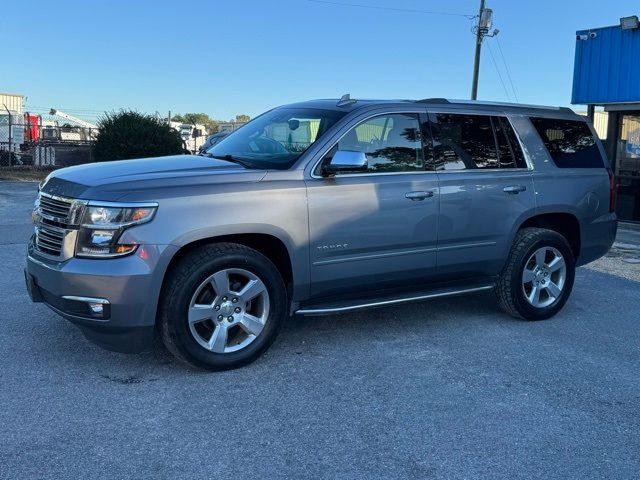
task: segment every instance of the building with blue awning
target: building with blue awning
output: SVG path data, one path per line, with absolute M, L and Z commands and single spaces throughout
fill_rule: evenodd
M 606 149 L 609 158 L 613 165 L 617 184 L 617 205 L 616 210 L 621 220 L 640 222 L 640 22 L 636 16 L 622 18 L 619 25 L 577 31 L 572 96 L 572 104 L 587 105 L 592 119 L 595 106 L 602 106 L 608 114 Z

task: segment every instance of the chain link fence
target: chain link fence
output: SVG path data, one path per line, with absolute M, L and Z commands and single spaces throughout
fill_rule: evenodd
M 0 167 L 27 166 L 56 168 L 94 162 L 93 148 L 99 132 L 96 126 L 101 116 L 88 110 L 83 113 L 73 112 L 73 115 L 54 109 L 44 109 L 40 107 L 33 107 L 23 113 L 0 109 Z M 170 125 L 180 133 L 185 149 L 195 154 L 206 141 L 208 135 L 204 126 L 172 121 Z M 232 129 L 236 128 L 236 123 L 230 123 Z
M 44 125 L 40 123 L 25 121 L 22 115 L 6 115 L 0 118 L 0 167 L 24 166 L 63 167 L 87 163 L 93 161 L 92 147 L 96 140 L 98 131 L 94 128 L 75 126 L 70 124 L 56 125 Z

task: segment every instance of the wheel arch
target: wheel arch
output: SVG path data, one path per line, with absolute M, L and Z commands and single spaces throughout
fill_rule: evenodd
M 249 233 L 227 233 L 218 235 L 193 238 L 186 242 L 180 245 L 178 250 L 174 254 L 170 261 L 164 274 L 163 285 L 173 266 L 182 258 L 198 248 L 206 245 L 225 242 L 232 243 L 236 243 L 253 249 L 265 255 L 268 259 L 272 261 L 280 273 L 287 287 L 289 298 L 293 298 L 294 285 L 296 285 L 296 278 L 293 266 L 293 257 L 289 246 L 279 237 L 270 233 L 256 232 Z
M 550 212 L 538 213 L 522 221 L 518 227 L 516 232 L 524 228 L 531 227 L 545 228 L 557 232 L 566 239 L 570 246 L 575 260 L 579 258 L 581 250 L 581 231 L 580 222 L 575 214 L 562 211 Z

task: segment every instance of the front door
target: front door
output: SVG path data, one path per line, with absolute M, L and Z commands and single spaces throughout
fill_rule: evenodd
M 428 279 L 435 274 L 439 199 L 437 179 L 434 172 L 426 171 L 418 112 L 379 115 L 366 119 L 348 131 L 329 152 L 307 182 L 311 252 L 311 293 L 315 298 L 352 292 L 365 291 L 373 286 L 393 288 Z M 321 163 L 327 161 L 337 149 L 365 152 L 368 162 L 367 170 L 359 173 L 340 174 L 330 177 L 322 176 Z

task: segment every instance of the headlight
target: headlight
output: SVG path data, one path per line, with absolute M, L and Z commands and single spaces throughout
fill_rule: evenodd
M 89 203 L 84 210 L 84 214 L 78 234 L 76 253 L 76 257 L 105 258 L 123 256 L 134 252 L 138 244 L 120 244 L 118 241 L 122 233 L 126 228 L 151 221 L 157 209 L 157 204 L 147 204 L 105 205 Z

